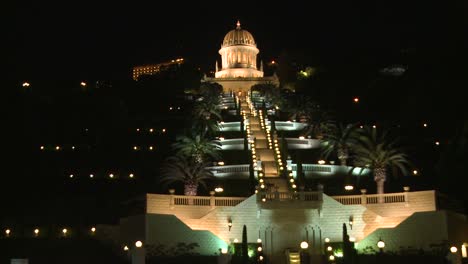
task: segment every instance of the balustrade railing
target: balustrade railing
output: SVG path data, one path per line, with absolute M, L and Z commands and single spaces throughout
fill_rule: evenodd
M 214 195 L 210 196 L 194 196 L 174 195 L 170 195 L 170 205 L 173 206 L 183 205 L 190 206 L 209 206 L 213 207 L 218 206 L 218 207 L 231 206 L 236 206 L 247 198 L 239 197 L 215 197 Z
M 332 198 L 341 203 L 345 205 L 363 205 L 367 204 L 390 203 L 405 203 L 409 202 L 407 191 L 402 193 L 394 193 L 378 194 L 374 194 L 366 195 L 368 194 L 356 195 L 336 196 L 332 196 Z
M 290 192 L 276 192 L 272 191 L 274 192 L 261 192 L 257 193 L 257 201 L 260 202 L 277 201 L 281 202 L 286 201 L 293 201 L 297 200 L 301 201 L 320 202 L 322 201 L 322 192 L 294 192 L 296 193 Z
M 211 171 L 215 174 L 218 173 L 232 173 L 249 172 L 249 164 L 244 164 L 240 165 L 232 165 L 220 166 L 216 166 L 208 167 L 207 169 Z

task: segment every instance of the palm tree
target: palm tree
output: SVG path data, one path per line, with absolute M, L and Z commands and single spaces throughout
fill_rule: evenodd
M 204 163 L 194 162 L 186 157 L 177 156 L 173 156 L 168 158 L 162 168 L 162 178 L 159 180 L 164 184 L 169 184 L 175 182 L 183 182 L 184 186 L 184 195 L 196 196 L 199 185 L 206 187 L 206 181 L 213 178 L 213 173 L 207 169 L 208 164 Z
M 217 159 L 220 158 L 219 150 L 221 149 L 219 142 L 208 139 L 199 135 L 194 135 L 190 136 L 183 136 L 178 139 L 173 145 L 173 147 L 176 151 L 178 155 L 184 156 L 192 159 L 195 163 L 200 163 L 204 162 L 209 158 Z
M 330 132 L 325 134 L 322 143 L 322 152 L 326 158 L 332 153 L 336 152 L 341 165 L 346 166 L 350 151 L 355 147 L 359 139 L 359 135 L 355 124 L 349 124 L 345 126 L 342 123 L 337 126 L 333 126 Z
M 193 111 L 195 118 L 205 119 L 207 120 L 211 119 L 222 120 L 219 107 L 220 101 L 219 103 L 219 98 L 214 99 L 214 98 L 209 99 L 211 100 L 203 99 L 201 100 L 196 103 L 194 107 Z
M 408 157 L 401 149 L 396 146 L 396 140 L 388 141 L 386 138 L 387 132 L 382 133 L 379 137 L 375 128 L 365 128 L 365 133 L 360 138 L 360 143 L 356 145 L 355 152 L 356 156 L 354 161 L 356 166 L 367 167 L 373 170 L 374 179 L 377 185 L 377 194 L 384 194 L 384 183 L 387 177 L 387 169 L 392 168 L 399 169 L 402 173 L 407 174 L 406 166 L 410 164 Z M 379 197 L 379 202 L 383 201 L 383 197 Z
M 299 119 L 306 123 L 310 124 L 312 120 L 313 114 L 319 106 L 310 97 L 306 96 L 293 96 L 295 97 L 290 97 L 286 104 L 286 108 L 289 109 L 290 114 L 291 112 L 290 118 L 294 120 Z
M 202 137 L 206 137 L 213 138 L 215 135 L 220 129 L 221 125 L 216 120 L 212 119 L 197 118 L 192 120 L 192 131 L 196 133 L 199 133 Z
M 202 82 L 199 88 L 199 92 L 202 97 L 206 100 L 209 101 L 214 100 L 219 97 L 222 93 L 223 91 L 223 87 L 217 83 L 211 82 Z
M 283 98 L 281 94 L 280 88 L 274 84 L 270 82 L 266 83 L 260 84 L 256 84 L 251 87 L 251 91 L 257 91 L 270 103 L 268 104 L 276 105 L 280 107 L 282 107 L 284 102 Z

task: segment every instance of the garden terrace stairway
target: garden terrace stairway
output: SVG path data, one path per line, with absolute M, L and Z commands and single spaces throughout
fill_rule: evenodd
M 286 179 L 280 177 L 280 174 L 278 170 L 278 166 L 277 162 L 275 158 L 275 154 L 274 150 L 269 148 L 268 140 L 266 130 L 262 128 L 261 120 L 257 114 L 252 112 L 246 100 L 242 99 L 240 104 L 241 110 L 245 112 L 248 120 L 245 124 L 249 124 L 251 133 L 255 141 L 255 150 L 257 161 L 261 161 L 262 169 L 264 173 L 264 182 L 267 189 L 272 192 L 276 191 L 278 192 L 285 193 L 289 192 L 288 183 Z

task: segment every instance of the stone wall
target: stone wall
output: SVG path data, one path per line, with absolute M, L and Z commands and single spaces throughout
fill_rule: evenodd
M 327 195 L 323 195 L 323 204 L 321 209 L 294 209 L 294 202 L 290 201 L 290 206 L 273 209 L 259 209 L 255 194 L 236 206 L 229 207 L 185 206 L 176 205 L 171 208 L 170 201 L 170 195 L 156 195 L 148 194 L 147 212 L 153 214 L 172 214 L 193 230 L 208 230 L 228 244 L 236 239 L 241 240 L 243 224 L 247 226 L 249 242 L 253 242 L 260 238 L 262 239 L 265 254 L 280 259 L 284 259 L 284 249 L 289 248 L 298 248 L 301 241 L 309 240 L 311 254 L 323 251 L 323 241 L 326 236 L 332 241 L 342 241 L 342 227 L 343 223 L 347 224 L 349 235 L 359 241 L 364 239 L 378 229 L 396 227 L 415 212 L 435 211 L 435 200 L 433 191 L 407 193 L 409 197 L 409 202 L 363 205 L 343 205 Z M 148 233 L 148 240 L 154 236 L 160 236 L 156 233 Z M 228 220 L 232 220 L 232 226 L 229 231 Z M 351 216 L 353 220 L 352 227 L 348 224 Z M 172 239 L 180 239 L 173 235 Z
M 420 249 L 427 251 L 431 250 L 430 244 L 439 244 L 446 241 L 451 245 L 455 245 L 460 249 L 461 245 L 468 240 L 468 224 L 466 220 L 466 216 L 446 211 L 434 211 L 430 212 L 416 212 L 394 228 L 380 228 L 360 241 L 357 245 L 358 251 L 364 251 L 368 246 L 378 252 L 377 243 L 381 238 L 385 243 L 385 251 L 399 252 L 400 250 L 409 248 Z

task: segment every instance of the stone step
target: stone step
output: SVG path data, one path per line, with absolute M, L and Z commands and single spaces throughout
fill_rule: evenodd
M 277 187 L 279 192 L 288 192 L 289 190 L 288 185 L 286 180 L 282 178 L 267 178 L 266 176 L 265 181 L 265 183 L 267 187 L 271 187 L 271 191 L 276 191 L 276 188 L 274 187 Z
M 256 139 L 256 146 L 255 144 L 256 150 L 259 149 L 267 149 L 268 147 L 268 141 L 265 139 Z
M 257 159 L 262 161 L 263 162 L 275 162 L 275 159 L 273 150 L 269 149 L 256 148 L 256 153 Z
M 265 161 L 267 162 L 262 161 L 263 169 L 264 167 L 265 177 L 279 177 L 277 167 L 276 162 L 272 161 Z
M 250 117 L 252 118 L 249 118 L 249 122 L 251 127 L 254 125 L 258 125 L 256 126 L 260 127 L 260 123 L 258 119 L 254 118 Z
M 250 127 L 251 131 L 256 132 L 260 132 L 265 133 L 261 130 L 261 126 L 258 124 L 250 124 Z
M 256 130 L 252 130 L 252 135 L 258 140 L 266 140 L 266 135 L 263 131 L 259 130 L 255 131 Z

